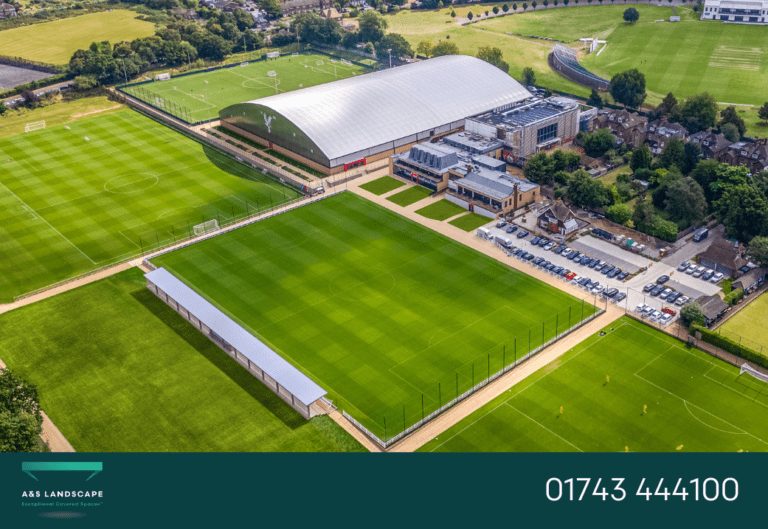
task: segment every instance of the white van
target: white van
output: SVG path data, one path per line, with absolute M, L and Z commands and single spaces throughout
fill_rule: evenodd
M 495 242 L 502 246 L 503 247 L 507 248 L 511 248 L 513 247 L 512 242 L 509 238 L 500 235 L 496 235 L 495 238 Z
M 492 240 L 493 238 L 492 232 L 487 228 L 483 227 L 479 227 L 481 228 L 478 228 L 476 234 L 481 238 L 489 240 Z

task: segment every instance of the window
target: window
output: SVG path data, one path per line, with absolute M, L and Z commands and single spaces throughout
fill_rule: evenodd
M 537 131 L 537 143 L 541 143 L 557 137 L 558 126 L 557 122 L 553 124 L 549 125 L 542 128 Z

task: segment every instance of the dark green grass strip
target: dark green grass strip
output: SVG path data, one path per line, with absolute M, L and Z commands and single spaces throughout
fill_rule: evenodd
M 430 205 L 416 211 L 416 213 L 430 219 L 442 221 L 455 216 L 468 210 L 447 200 L 443 199 Z
M 595 334 L 564 355 L 560 360 L 540 370 L 423 446 L 420 451 L 476 452 L 541 451 L 619 452 L 628 449 L 635 452 L 764 451 L 768 449 L 768 384 L 739 373 L 739 369 L 695 349 L 687 349 L 685 343 L 625 316 L 602 330 L 606 335 Z
M 385 176 L 364 184 L 359 187 L 378 196 L 379 196 L 399 188 L 406 184 L 390 176 Z
M 326 389 L 334 401 L 379 436 L 392 436 L 450 400 L 592 313 L 593 305 L 565 293 L 351 193 L 344 193 L 153 259 L 154 263 L 170 270 Z
M 468 232 L 473 230 L 488 223 L 493 219 L 474 213 L 470 213 L 452 220 L 449 224 Z
M 432 193 L 429 189 L 416 185 L 386 198 L 388 200 L 400 206 L 405 207 L 424 199 Z
M 361 446 L 329 418 L 306 420 L 148 290 L 142 272 L 135 268 L 0 316 L 0 345 L 3 360 L 19 374 L 39 387 L 42 407 L 77 451 L 138 451 L 363 451 Z

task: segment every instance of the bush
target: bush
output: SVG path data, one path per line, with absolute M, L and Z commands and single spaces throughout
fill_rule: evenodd
M 698 325 L 694 325 L 690 328 L 692 333 L 701 332 L 702 340 L 748 361 L 768 369 L 768 358 L 757 352 L 732 340 L 706 328 Z
M 680 312 L 681 321 L 686 327 L 690 327 L 695 324 L 698 325 L 703 325 L 705 322 L 705 317 L 700 305 L 696 302 L 692 302 L 683 306 Z
M 730 306 L 734 305 L 744 297 L 744 290 L 741 288 L 737 288 L 739 289 L 732 290 L 729 294 L 724 297 L 724 301 Z

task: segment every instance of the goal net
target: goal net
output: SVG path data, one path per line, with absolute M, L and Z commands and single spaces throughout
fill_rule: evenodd
M 25 128 L 25 132 L 28 132 L 36 130 L 40 130 L 45 128 L 45 121 L 36 121 L 38 122 L 34 122 L 26 124 Z
M 195 236 L 205 234 L 219 229 L 218 221 L 215 219 L 196 225 L 193 228 Z
M 240 62 L 240 67 L 244 67 L 248 66 L 248 62 L 242 62 L 241 64 Z
M 268 73 L 267 71 L 267 76 L 270 77 L 275 77 L 277 76 L 277 72 L 275 71 L 269 71 Z
M 740 371 L 740 375 L 746 373 L 764 382 L 768 382 L 768 375 L 762 373 L 756 370 L 750 366 L 745 362 L 741 367 Z
M 317 66 L 321 66 L 325 64 L 324 63 L 323 60 L 317 60 L 316 63 Z
M 347 65 L 351 66 L 352 65 L 351 61 L 345 59 L 341 59 L 341 63 Z
M 296 57 L 300 54 L 298 52 L 294 52 L 293 54 L 292 52 L 292 57 Z

